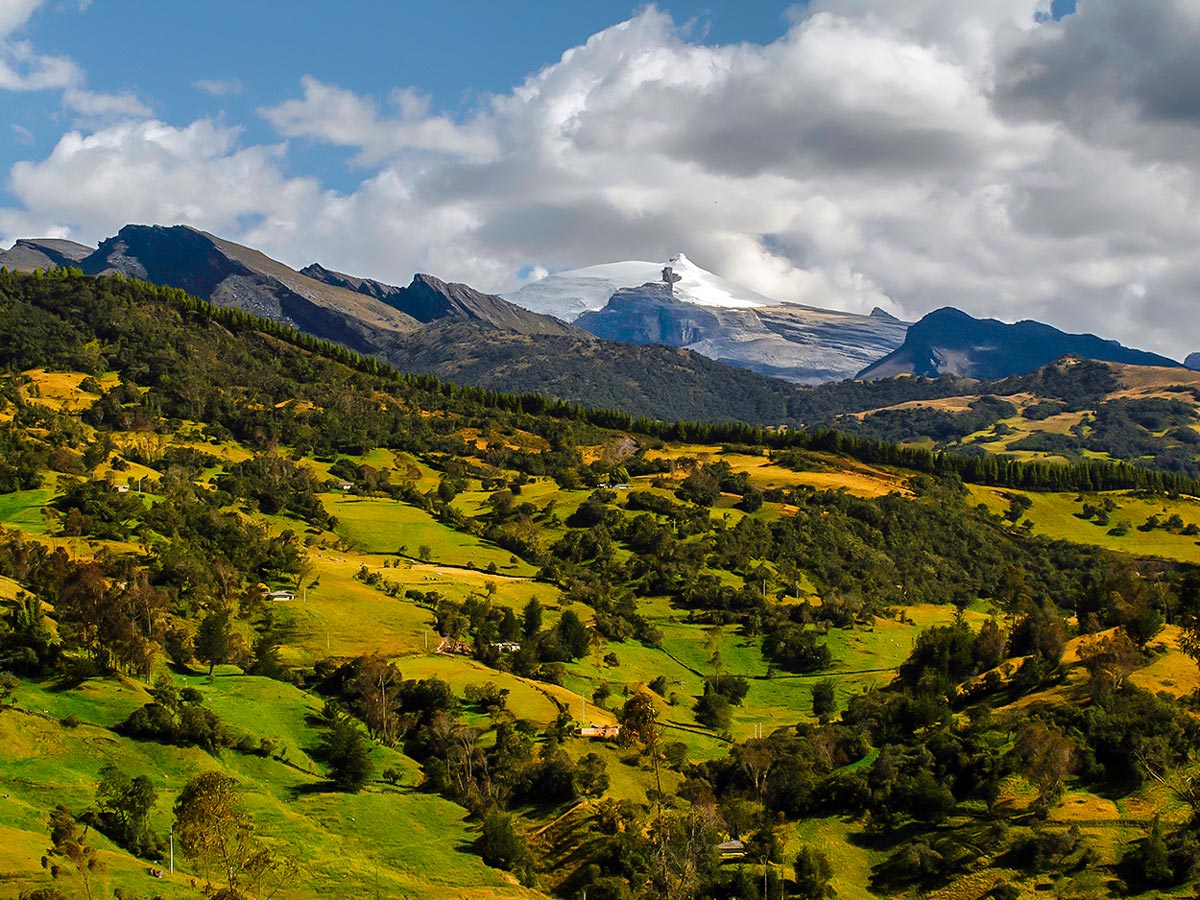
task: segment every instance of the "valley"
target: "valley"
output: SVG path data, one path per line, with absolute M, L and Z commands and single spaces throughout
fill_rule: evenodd
M 1200 668 L 1186 652 L 1196 627 L 1199 502 L 1184 475 L 1173 490 L 1033 491 L 1014 483 L 975 483 L 894 447 L 734 426 L 643 422 L 533 396 L 499 395 L 407 374 L 269 322 L 128 279 L 1 274 L 0 485 L 0 667 L 11 673 L 0 710 L 0 897 L 57 889 L 65 895 L 198 897 L 206 879 L 249 897 L 755 897 L 761 884 L 798 895 L 797 857 L 820 853 L 838 897 L 1094 895 L 1114 888 L 1187 894 L 1195 818 L 1186 790 L 1194 774 Z M 162 848 L 186 785 L 211 771 L 234 779 L 260 860 L 217 878 L 177 844 L 174 874 Z M 153 783 L 138 854 L 99 808 L 107 764 Z M 88 826 L 80 844 L 95 851 L 91 868 L 49 851 L 49 815 L 59 803 Z M 1145 867 L 1138 852 L 1158 840 L 1171 869 Z M 1109 461 L 1108 477 L 1140 482 L 1148 471 Z M 623 738 L 583 737 L 580 727 L 619 725 Z M 734 839 L 744 855 L 722 860 L 717 845 Z

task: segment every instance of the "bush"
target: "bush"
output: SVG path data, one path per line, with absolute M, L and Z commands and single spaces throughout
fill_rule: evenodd
M 515 829 L 510 815 L 496 810 L 491 810 L 485 815 L 478 845 L 481 856 L 488 865 L 510 871 L 514 870 L 525 862 L 528 852 L 522 839 Z
M 346 792 L 358 792 L 367 783 L 373 772 L 373 766 L 369 758 L 367 743 L 356 723 L 348 717 L 340 716 L 333 721 L 322 740 L 322 749 L 329 767 L 332 782 L 338 790 Z

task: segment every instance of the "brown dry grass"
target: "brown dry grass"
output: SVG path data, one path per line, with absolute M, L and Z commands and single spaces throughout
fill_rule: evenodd
M 1180 650 L 1179 643 L 1183 629 L 1173 625 L 1166 625 L 1150 646 L 1164 645 L 1167 651 L 1157 656 L 1146 666 L 1133 673 L 1129 679 L 1137 686 L 1153 692 L 1166 691 L 1178 697 L 1200 690 L 1200 666 Z
M 48 372 L 42 369 L 31 369 L 23 373 L 31 383 L 22 389 L 22 395 L 27 402 L 59 411 L 77 412 L 91 407 L 98 398 L 97 394 L 89 393 L 80 389 L 80 384 L 87 376 L 81 373 L 69 372 Z
M 1151 390 L 1160 390 L 1166 387 L 1177 385 L 1200 387 L 1200 372 L 1179 368 L 1109 364 L 1115 369 L 1123 390 L 1113 396 L 1118 396 L 1124 392 L 1133 392 Z

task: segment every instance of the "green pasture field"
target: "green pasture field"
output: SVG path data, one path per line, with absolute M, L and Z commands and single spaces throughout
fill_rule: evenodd
M 428 547 L 433 559 L 444 565 L 485 568 L 493 563 L 501 573 L 517 575 L 533 575 L 533 567 L 518 559 L 515 563 L 509 551 L 443 525 L 423 510 L 390 499 L 362 498 L 351 495 L 328 493 L 319 495 L 327 510 L 338 519 L 337 533 L 365 552 L 397 554 L 404 546 L 404 555 L 416 558 L 421 546 Z
M 1083 544 L 1095 545 L 1114 551 L 1200 564 L 1200 537 L 1172 533 L 1160 528 L 1146 533 L 1137 529 L 1152 515 L 1158 515 L 1163 522 L 1171 513 L 1178 513 L 1186 524 L 1193 523 L 1200 525 L 1200 499 L 1185 497 L 1168 498 L 1164 497 L 1142 498 L 1127 492 L 1110 492 L 1099 494 L 1024 492 L 1010 489 L 970 485 L 968 489 L 974 502 L 985 504 L 994 513 L 1003 514 L 1010 506 L 1006 495 L 1022 494 L 1030 499 L 1034 505 L 1022 515 L 1033 522 L 1033 533 Z M 1109 513 L 1109 525 L 1101 526 L 1077 516 L 1086 501 L 1098 506 L 1105 497 L 1115 501 L 1116 509 Z M 1108 533 L 1121 520 L 1129 522 L 1129 530 L 1123 537 Z
M 51 487 L 0 494 L 0 522 L 9 527 L 15 528 L 30 534 L 41 535 L 48 533 L 48 526 L 42 511 L 57 494 Z
M 58 693 L 27 684 L 18 689 L 17 702 L 25 709 L 0 712 L 0 743 L 6 750 L 0 770 L 0 867 L 6 891 L 27 889 L 49 882 L 38 861 L 48 845 L 44 810 L 63 802 L 79 813 L 92 803 L 100 769 L 110 761 L 132 775 L 149 774 L 162 793 L 152 821 L 164 835 L 170 826 L 170 796 L 195 774 L 215 768 L 235 776 L 247 789 L 247 806 L 263 834 L 299 853 L 301 876 L 281 897 L 373 896 L 377 879 L 382 895 L 437 898 L 452 890 L 457 898 L 531 898 L 541 895 L 521 888 L 467 851 L 475 832 L 460 808 L 436 796 L 412 792 L 416 766 L 395 752 L 375 747 L 376 768 L 395 764 L 406 770 L 398 789 L 375 781 L 359 796 L 327 792 L 308 754 L 317 736 L 304 722 L 320 705 L 290 685 L 224 672 L 210 686 L 202 675 L 178 680 L 200 690 L 227 727 L 273 740 L 281 759 L 242 755 L 227 749 L 217 758 L 197 749 L 171 747 L 119 737 L 106 729 L 148 699 L 139 685 L 111 680 L 86 683 L 81 690 Z M 104 867 L 92 884 L 107 897 L 118 887 L 144 895 L 151 891 L 166 898 L 195 897 L 187 864 L 180 853 L 176 875 L 152 880 L 145 866 L 92 831 L 89 841 L 99 848 Z M 77 876 L 66 876 L 58 885 L 72 895 L 83 888 Z M 68 729 L 57 720 L 75 713 L 83 723 Z

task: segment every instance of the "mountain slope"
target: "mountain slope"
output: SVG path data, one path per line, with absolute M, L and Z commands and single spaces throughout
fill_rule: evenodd
M 577 335 L 519 334 L 476 321 L 448 319 L 430 324 L 413 334 L 396 337 L 379 355 L 405 371 L 427 373 L 449 381 L 509 392 L 525 392 L 533 386 L 540 393 L 591 407 L 609 407 L 662 420 L 739 421 L 764 425 L 788 421 L 787 406 L 796 389 L 785 382 L 716 362 L 690 351 L 655 345 L 639 346 L 601 341 L 575 329 Z
M 691 349 L 704 356 L 771 376 L 802 383 L 819 383 L 852 377 L 858 370 L 901 346 L 907 325 L 879 310 L 868 316 L 783 303 L 749 290 L 704 270 L 680 254 L 663 265 L 641 261 L 620 262 L 559 273 L 525 286 L 508 297 L 515 303 L 568 320 L 607 340 L 641 344 L 658 343 Z
M 678 299 L 666 283 L 617 290 L 602 310 L 586 312 L 574 321 L 580 327 L 604 339 L 640 344 L 657 343 L 690 349 L 712 359 L 790 381 L 813 384 L 848 378 L 870 363 L 900 346 L 908 325 L 880 311 L 868 317 L 790 304 L 739 308 L 703 306 Z
M 896 375 L 917 375 L 931 377 L 947 374 L 976 378 L 994 379 L 1023 374 L 1067 355 L 1103 361 L 1156 366 L 1179 366 L 1177 362 L 1157 354 L 1127 348 L 1116 341 L 1103 339 L 1091 334 L 1070 334 L 1042 323 L 1026 320 L 1011 325 L 992 319 L 976 319 L 954 308 L 947 307 L 932 312 L 910 327 L 903 344 L 888 356 L 862 370 L 857 377 L 865 379 L 887 378 Z
M 153 226 L 127 225 L 78 264 L 89 274 L 117 273 L 181 289 L 214 303 L 236 308 L 291 325 L 322 338 L 334 340 L 361 352 L 372 352 L 388 333 L 407 332 L 419 326 L 416 320 L 372 298 L 308 278 L 259 252 L 186 226 Z
M 6 897 L 29 893 L 108 896 L 197 897 L 204 866 L 180 853 L 166 874 L 165 847 L 138 847 L 95 808 L 106 763 L 158 790 L 147 820 L 154 835 L 170 834 L 172 809 L 198 773 L 228 774 L 254 823 L 248 848 L 297 858 L 279 897 L 390 897 L 528 900 L 541 895 L 480 863 L 487 856 L 557 897 L 682 897 L 750 896 L 762 873 L 753 855 L 717 864 L 714 847 L 766 811 L 787 860 L 815 842 L 835 853 L 839 897 L 984 896 L 1001 883 L 1028 897 L 1053 876 L 1062 896 L 1121 895 L 1136 838 L 1152 827 L 1189 854 L 1199 845 L 1189 809 L 1144 770 L 1144 746 L 1167 784 L 1187 784 L 1200 734 L 1187 698 L 1200 684 L 1174 624 L 1160 630 L 1159 609 L 1185 621 L 1195 595 L 1189 570 L 1042 538 L 1019 520 L 1026 476 L 1062 475 L 1069 492 L 1030 500 L 1038 529 L 1096 533 L 1126 555 L 1164 546 L 1182 563 L 1200 562 L 1194 526 L 1102 531 L 1094 505 L 1134 523 L 1170 510 L 1190 525 L 1200 514 L 1193 499 L 1082 488 L 1086 467 L 996 467 L 998 489 L 970 495 L 932 455 L 738 427 L 654 426 L 405 377 L 285 328 L 138 283 L 65 274 L 54 278 L 0 277 L 0 467 L 25 485 L 0 489 L 0 650 L 22 679 L 5 679 L 0 726 L 0 861 Z M 46 870 L 47 818 L 57 803 L 92 823 L 82 837 L 106 862 L 104 871 Z M 664 754 L 592 739 L 569 718 L 585 697 L 596 697 L 577 725 L 660 720 Z M 233 622 L 248 651 L 234 659 L 181 638 Z M 337 755 L 320 747 L 365 749 L 377 775 L 348 787 Z M 1139 635 L 1148 648 L 1123 653 L 1117 687 L 1093 655 Z M 1046 742 L 1061 759 L 1095 761 L 1077 772 L 1063 763 L 1049 789 L 1036 748 Z M 294 588 L 303 579 L 304 598 L 265 605 L 257 584 Z M 678 837 L 688 853 L 651 853 L 659 827 Z M 821 712 L 816 679 L 836 688 Z M 464 821 L 485 797 L 494 811 Z
M 417 273 L 408 287 L 393 286 L 375 280 L 350 276 L 313 264 L 300 270 L 301 274 L 327 284 L 357 292 L 376 299 L 424 324 L 449 317 L 474 320 L 523 334 L 559 334 L 585 337 L 584 333 L 551 316 L 537 314 L 511 303 L 496 295 L 485 294 L 461 283 L 446 283 L 431 275 Z
M 697 354 L 658 347 L 642 348 L 598 340 L 587 332 L 552 317 L 530 312 L 496 296 L 420 274 L 406 288 L 352 276 L 312 264 L 301 273 L 252 249 L 191 228 L 129 225 L 91 252 L 76 244 L 72 264 L 90 274 L 117 273 L 180 289 L 219 305 L 235 307 L 378 357 L 406 371 L 433 374 L 462 383 L 519 392 L 537 392 L 591 406 L 610 405 L 636 416 L 777 424 L 787 420 L 786 402 L 793 389 L 784 383 L 713 362 Z M 45 253 L 33 258 L 22 248 L 29 261 L 50 260 Z
M 29 272 L 39 269 L 44 270 L 74 265 L 93 252 L 93 248 L 68 240 L 48 239 L 20 239 L 8 250 L 0 253 L 0 266 L 16 271 Z

